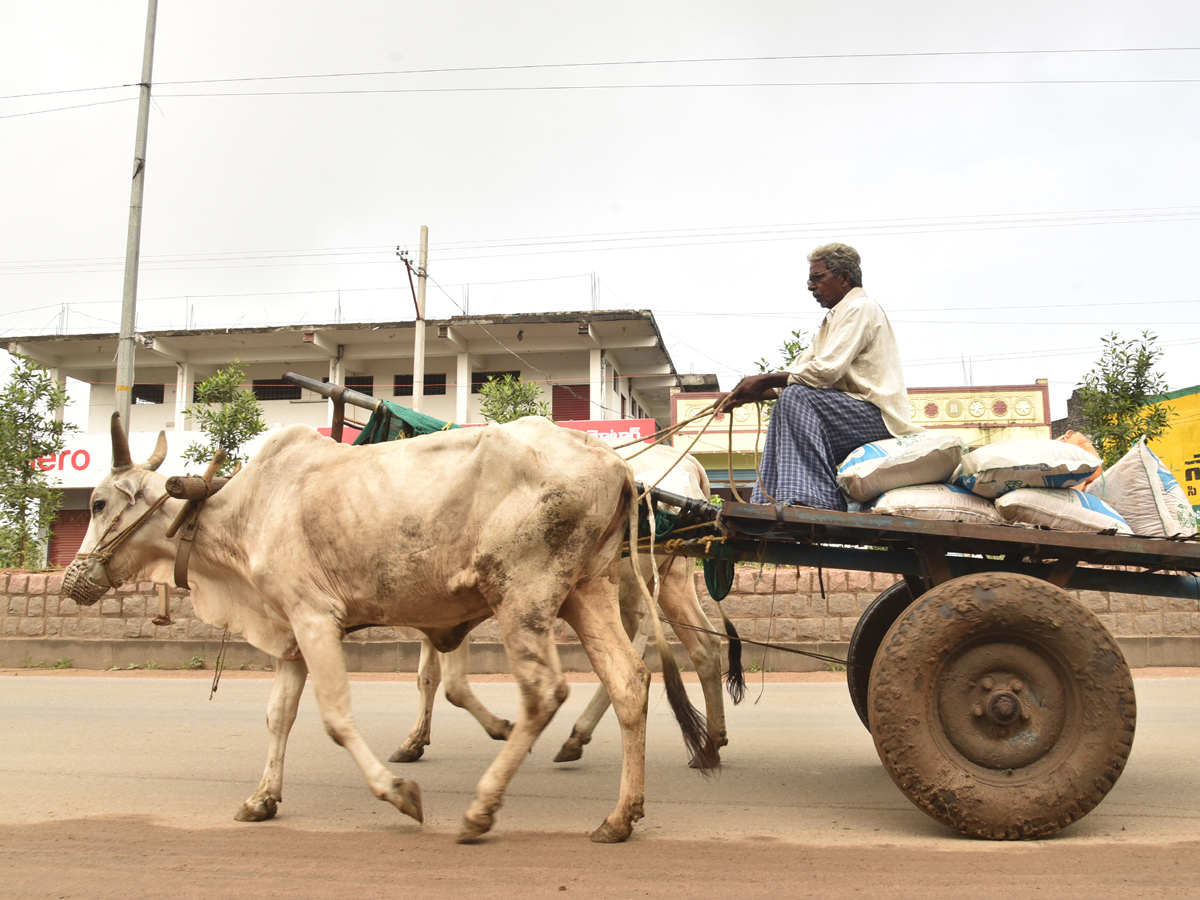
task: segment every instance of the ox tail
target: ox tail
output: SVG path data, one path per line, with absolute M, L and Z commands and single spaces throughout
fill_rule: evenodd
M 734 624 L 728 617 L 723 607 L 718 604 L 721 613 L 723 624 L 728 639 L 728 667 L 725 678 L 727 690 L 732 701 L 736 705 L 741 703 L 744 698 L 746 690 L 745 674 L 742 662 L 742 642 Z
M 707 776 L 719 765 L 719 751 L 709 739 L 705 717 L 690 703 L 680 669 L 665 635 L 658 612 L 657 601 L 659 573 L 651 558 L 651 567 L 654 573 L 655 589 L 653 595 L 645 582 L 638 557 L 638 508 L 641 504 L 635 500 L 630 506 L 629 516 L 630 554 L 633 571 L 648 607 L 648 613 L 654 629 L 656 646 L 661 663 L 665 688 L 669 704 L 680 728 L 686 748 L 691 756 L 691 766 Z M 653 500 L 647 495 L 649 514 L 652 555 L 655 529 Z

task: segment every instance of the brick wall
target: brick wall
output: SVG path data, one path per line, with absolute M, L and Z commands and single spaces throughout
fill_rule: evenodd
M 80 669 L 153 662 L 171 668 L 196 655 L 214 661 L 223 632 L 195 618 L 187 592 L 170 589 L 171 625 L 157 625 L 152 621 L 159 611 L 159 599 L 153 583 L 127 585 L 102 597 L 97 604 L 85 608 L 60 595 L 63 573 L 0 571 L 0 666 L 43 665 L 67 655 Z M 842 656 L 862 610 L 896 579 L 890 575 L 849 571 L 739 566 L 733 589 L 722 605 L 742 637 Z M 1200 665 L 1200 605 L 1196 598 L 1179 599 L 1085 590 L 1076 594 L 1120 640 L 1131 665 Z M 415 670 L 418 633 L 406 628 L 367 628 L 347 636 L 348 661 L 352 669 L 382 671 Z M 565 668 L 588 669 L 572 631 L 560 620 L 558 634 Z M 823 665 L 786 652 L 771 650 L 766 667 L 782 671 L 813 670 Z M 268 658 L 235 640 L 230 643 L 238 665 L 269 667 Z M 471 635 L 475 645 L 498 644 L 499 636 L 494 620 L 481 624 Z M 720 614 L 707 593 L 701 572 L 696 573 L 697 589 L 706 612 L 720 631 Z M 745 658 L 760 661 L 763 650 L 753 647 Z M 495 645 L 489 658 L 500 659 Z

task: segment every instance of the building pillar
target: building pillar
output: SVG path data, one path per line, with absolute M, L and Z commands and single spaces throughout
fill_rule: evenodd
M 66 389 L 66 384 L 65 377 L 61 375 L 59 367 L 52 367 L 48 369 L 48 373 L 51 379 L 58 384 L 59 388 L 65 393 Z M 57 406 L 53 412 L 55 422 L 64 422 L 65 404 Z
M 589 419 L 608 419 L 608 415 L 604 399 L 605 382 L 604 377 L 604 358 L 603 349 L 593 348 L 589 352 L 589 377 L 590 385 L 589 394 L 590 400 Z
M 456 370 L 456 420 L 458 424 L 467 424 L 469 411 L 469 401 L 471 394 L 471 368 L 469 354 L 465 352 L 459 352 L 456 356 L 457 365 Z
M 188 418 L 185 411 L 191 405 L 192 395 L 192 386 L 194 379 L 194 365 L 184 362 L 176 362 L 177 372 L 173 430 L 178 432 L 187 431 Z
M 330 359 L 328 381 L 332 385 L 339 385 L 343 384 L 343 366 L 340 351 L 337 356 Z M 327 412 L 327 426 L 332 428 L 334 420 L 334 401 L 331 399 L 326 402 Z

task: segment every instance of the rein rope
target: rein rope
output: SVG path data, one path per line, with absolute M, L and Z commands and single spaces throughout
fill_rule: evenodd
M 805 657 L 819 661 L 847 666 L 851 665 L 848 660 L 833 656 L 802 650 L 771 642 L 739 637 L 740 642 Z M 662 616 L 662 621 L 671 625 L 675 629 L 684 629 L 721 638 L 728 637 L 724 633 L 704 627 L 676 621 Z M 642 610 L 621 606 L 622 611 L 626 611 L 643 617 L 647 614 Z M 862 663 L 857 665 L 866 665 Z
M 94 559 L 106 568 L 117 548 L 138 528 L 152 515 L 160 509 L 170 497 L 165 493 L 156 500 L 128 526 L 118 533 L 106 544 L 86 554 L 78 555 L 84 559 Z M 115 518 L 97 543 L 103 540 L 116 525 L 117 520 Z

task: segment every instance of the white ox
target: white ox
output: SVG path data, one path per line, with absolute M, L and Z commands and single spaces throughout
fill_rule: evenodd
M 666 618 L 676 624 L 675 631 L 695 667 L 705 698 L 707 730 L 705 761 L 719 763 L 719 749 L 728 743 L 722 697 L 720 641 L 696 594 L 692 561 L 667 557 L 659 551 L 658 562 L 660 585 L 659 602 Z M 389 759 L 394 762 L 412 762 L 421 758 L 430 742 L 433 705 L 439 684 L 443 683 L 448 702 L 469 712 L 493 739 L 506 740 L 513 724 L 493 714 L 469 688 L 469 638 L 449 653 L 438 653 L 428 639 L 423 640 L 417 679 L 422 700 L 412 731 Z M 637 444 L 617 449 L 646 488 L 654 485 L 678 495 L 703 500 L 710 498 L 711 488 L 704 467 L 692 456 L 664 445 Z M 578 760 L 611 702 L 603 683 L 574 725 L 570 735 L 554 758 L 557 763 Z M 638 630 L 640 611 L 646 609 L 630 558 L 622 564 L 620 596 L 622 618 L 631 639 Z M 640 554 L 644 582 L 651 582 L 654 573 L 649 553 Z M 644 646 L 647 633 L 643 627 L 635 643 Z
M 415 627 L 440 650 L 453 650 L 474 625 L 494 614 L 523 702 L 511 735 L 481 779 L 458 838 L 470 842 L 491 828 L 508 782 L 568 692 L 553 639 L 553 619 L 559 615 L 573 627 L 616 708 L 622 731 L 621 783 L 617 806 L 591 836 L 598 842 L 624 841 L 643 812 L 645 734 L 649 674 L 621 626 L 617 596 L 621 545 L 634 488 L 630 468 L 598 440 L 534 417 L 502 426 L 448 432 L 363 448 L 336 444 L 306 426 L 289 426 L 271 438 L 229 485 L 206 501 L 198 520 L 188 577 L 193 608 L 204 622 L 236 632 L 278 660 L 268 710 L 269 749 L 262 779 L 236 815 L 242 821 L 271 819 L 280 801 L 285 747 L 306 679 L 310 674 L 327 733 L 356 761 L 372 793 L 420 822 L 423 818 L 419 787 L 390 773 L 363 742 L 351 713 L 342 639 L 350 629 L 372 625 Z M 166 455 L 165 436 L 147 463 L 134 465 L 118 417 L 113 415 L 113 468 L 92 494 L 91 521 L 82 549 L 64 578 L 64 592 L 81 603 L 93 603 L 110 588 L 135 580 L 170 581 L 181 535 L 166 537 L 183 501 L 166 500 L 166 478 L 154 471 Z M 696 747 L 703 734 L 684 735 Z

